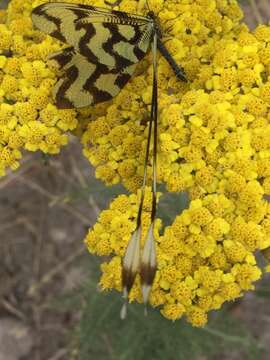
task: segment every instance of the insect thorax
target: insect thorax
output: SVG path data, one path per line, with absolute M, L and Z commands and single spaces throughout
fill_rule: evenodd
M 163 37 L 163 34 L 159 18 L 158 17 L 153 11 L 150 11 L 147 13 L 147 17 L 151 18 L 153 21 L 153 27 L 154 31 L 160 39 Z

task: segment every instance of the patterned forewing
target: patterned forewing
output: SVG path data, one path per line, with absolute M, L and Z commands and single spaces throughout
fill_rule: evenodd
M 153 23 L 150 18 L 136 15 L 127 14 L 123 12 L 103 9 L 91 6 L 61 3 L 49 3 L 40 6 L 34 9 L 32 15 L 33 22 L 38 29 L 52 36 L 69 45 L 73 46 L 75 50 L 87 58 L 89 62 L 104 64 L 111 68 L 122 69 L 138 62 L 144 57 L 148 50 L 152 39 L 153 31 Z
M 119 72 L 117 69 L 111 68 L 103 64 L 90 63 L 85 57 L 78 53 L 72 48 L 68 48 L 64 50 L 54 54 L 50 58 L 56 61 L 58 65 L 64 72 L 63 78 L 58 81 L 54 89 L 53 94 L 58 108 L 79 108 L 110 100 L 115 97 L 130 79 L 136 67 L 135 63 Z

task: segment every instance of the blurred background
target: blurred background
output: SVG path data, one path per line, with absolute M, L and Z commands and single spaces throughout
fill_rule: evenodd
M 82 241 L 89 227 L 94 224 L 100 210 L 105 208 L 112 198 L 124 190 L 119 187 L 107 188 L 93 177 L 94 172 L 82 155 L 80 145 L 76 137 L 71 137 L 70 143 L 59 156 L 46 158 L 39 154 L 25 154 L 22 164 L 17 172 L 9 172 L 0 182 L 0 360 L 82 360 L 97 359 L 138 360 L 142 359 L 191 360 L 222 359 L 227 360 L 255 359 L 266 360 L 270 358 L 270 278 L 265 277 L 257 286 L 257 290 L 247 294 L 241 299 L 224 307 L 222 311 L 212 314 L 209 324 L 204 329 L 194 329 L 183 321 L 173 323 L 162 318 L 157 311 L 151 311 L 146 319 L 140 306 L 132 305 L 129 310 L 129 317 L 124 323 L 118 318 L 121 301 L 119 294 L 101 294 L 97 287 L 100 259 L 88 254 Z M 260 22 L 268 23 L 270 16 L 270 0 L 241 1 L 246 21 L 252 29 Z M 170 197 L 161 207 L 167 216 L 173 216 L 175 203 Z M 0 0 L 0 8 L 4 8 L 9 1 Z

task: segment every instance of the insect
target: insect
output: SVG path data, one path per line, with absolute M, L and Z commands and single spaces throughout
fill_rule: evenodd
M 69 3 L 57 3 L 51 2 L 39 6 L 32 11 L 32 19 L 35 26 L 40 30 L 65 43 L 68 47 L 51 56 L 63 71 L 64 75 L 57 83 L 54 90 L 55 103 L 58 108 L 79 108 L 107 101 L 115 97 L 131 78 L 138 62 L 144 58 L 151 48 L 152 52 L 153 79 L 152 92 L 152 101 L 148 127 L 148 137 L 146 149 L 143 180 L 140 203 L 137 217 L 136 228 L 132 235 L 126 250 L 122 266 L 122 280 L 125 303 L 121 312 L 121 317 L 125 318 L 128 298 L 129 293 L 134 283 L 136 275 L 140 274 L 143 298 L 146 305 L 157 268 L 156 261 L 155 242 L 153 234 L 157 203 L 156 195 L 157 191 L 157 172 L 158 103 L 157 68 L 157 49 L 163 55 L 179 80 L 187 81 L 184 71 L 175 61 L 162 42 L 163 35 L 158 16 L 148 8 L 147 16 L 135 15 L 119 11 L 92 6 Z M 152 174 L 152 199 L 151 224 L 146 237 L 143 250 L 140 249 L 141 233 L 141 222 L 147 176 L 147 166 L 149 162 L 152 134 L 153 136 Z

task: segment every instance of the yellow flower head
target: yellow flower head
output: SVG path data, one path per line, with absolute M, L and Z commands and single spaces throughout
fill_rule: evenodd
M 235 0 L 192 0 L 180 1 L 148 0 L 148 5 L 159 17 L 167 47 L 176 60 L 184 69 L 189 80 L 186 84 L 178 80 L 166 60 L 160 55 L 158 61 L 159 114 L 158 123 L 158 181 L 174 192 L 186 191 L 191 200 L 187 208 L 161 233 L 161 220 L 156 220 L 154 229 L 156 242 L 158 265 L 150 300 L 151 306 L 160 306 L 161 314 L 173 321 L 184 316 L 195 326 L 203 326 L 207 321 L 207 312 L 220 308 L 224 302 L 240 297 L 245 290 L 253 289 L 253 283 L 262 276 L 253 252 L 270 247 L 270 209 L 264 197 L 270 192 L 270 132 L 269 128 L 270 96 L 269 26 L 259 25 L 252 34 L 246 26 L 240 24 L 242 13 Z M 47 56 L 63 48 L 60 42 L 32 28 L 29 12 L 46 0 L 11 0 L 7 12 L 0 15 L 0 176 L 4 175 L 7 168 L 17 169 L 22 150 L 56 154 L 67 142 L 67 131 L 73 131 L 80 137 L 84 155 L 96 167 L 96 177 L 111 185 L 120 182 L 134 193 L 129 196 L 123 195 L 115 199 L 107 210 L 101 213 L 98 221 L 85 239 L 89 251 L 101 256 L 111 256 L 111 260 L 102 264 L 101 289 L 121 289 L 121 262 L 131 234 L 135 230 L 139 196 L 135 195 L 142 183 L 144 162 L 152 94 L 153 71 L 151 53 L 140 62 L 133 77 L 116 98 L 109 102 L 85 109 L 56 109 L 52 94 L 53 88 L 61 73 Z M 116 9 L 145 15 L 148 11 L 145 0 L 123 0 Z M 150 224 L 151 194 L 147 190 L 142 219 L 142 240 Z M 142 302 L 138 277 L 129 299 Z M 109 6 L 102 0 L 83 0 L 84 5 Z M 151 181 L 150 162 L 147 177 Z

